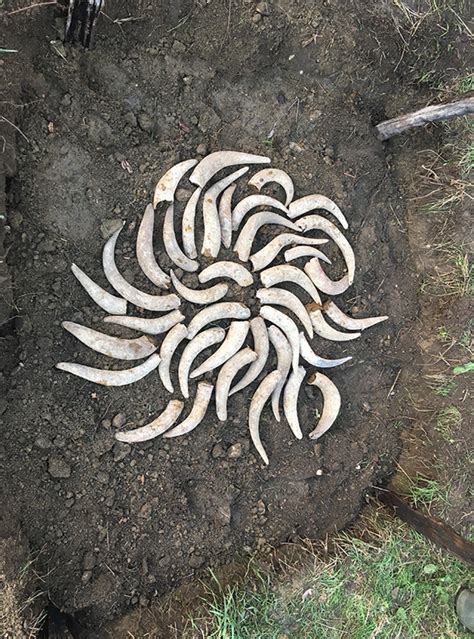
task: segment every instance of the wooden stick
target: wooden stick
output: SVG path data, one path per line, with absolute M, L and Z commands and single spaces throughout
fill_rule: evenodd
M 391 507 L 400 518 L 437 545 L 450 551 L 467 564 L 474 566 L 474 543 L 464 539 L 443 521 L 437 518 L 423 514 L 415 510 L 395 493 L 389 490 L 378 489 L 377 494 L 378 499 L 387 506 Z
M 446 104 L 435 105 L 427 107 L 411 113 L 379 123 L 375 128 L 377 132 L 378 139 L 382 140 L 386 140 L 407 130 L 412 128 L 421 126 L 427 123 L 466 115 L 474 113 L 474 97 L 467 97 L 460 100 Z

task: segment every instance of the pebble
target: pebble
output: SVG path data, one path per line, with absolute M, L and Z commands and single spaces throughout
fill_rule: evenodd
M 96 559 L 92 551 L 87 551 L 84 556 L 83 561 L 83 570 L 86 571 L 91 570 L 95 567 L 96 563 Z
M 175 40 L 171 48 L 172 53 L 176 55 L 181 55 L 185 53 L 186 51 L 186 47 L 183 43 L 178 40 Z
M 262 19 L 262 15 L 259 13 L 254 13 L 252 17 L 252 22 L 255 23 L 259 23 Z
M 255 8 L 255 11 L 259 14 L 263 16 L 268 16 L 270 13 L 269 7 L 268 3 L 264 1 L 259 1 L 261 2 L 258 2 Z
M 127 124 L 133 127 L 137 127 L 137 119 L 135 115 L 132 111 L 130 111 L 125 114 L 124 119 Z
M 316 472 L 316 476 L 321 476 L 323 475 L 323 471 L 322 469 L 318 469 Z
M 113 418 L 111 423 L 113 427 L 118 428 L 120 428 L 124 426 L 126 422 L 126 418 L 125 414 L 121 413 L 117 413 Z
M 116 442 L 113 447 L 113 459 L 115 463 L 122 460 L 129 454 L 131 450 L 131 446 L 129 444 L 122 442 Z
M 104 219 L 100 227 L 100 231 L 102 238 L 106 240 L 114 233 L 120 228 L 122 227 L 122 220 L 113 218 L 114 219 Z
M 35 440 L 34 445 L 35 443 L 35 446 L 41 449 L 46 449 L 51 448 L 53 444 L 52 443 L 51 439 L 48 437 L 43 435 L 39 435 Z
M 322 446 L 320 443 L 316 443 L 313 448 L 315 456 L 318 457 L 321 455 L 321 450 Z
M 52 455 L 48 460 L 48 471 L 51 476 L 55 478 L 69 478 L 71 475 L 71 467 L 63 458 Z
M 9 212 L 8 217 L 8 221 L 11 226 L 14 230 L 18 230 L 22 224 L 23 222 L 23 214 L 19 211 L 14 210 Z
M 196 569 L 202 566 L 204 562 L 204 559 L 199 555 L 193 555 L 195 554 L 191 555 L 188 562 L 190 567 Z
M 216 444 L 212 449 L 211 454 L 213 458 L 216 458 L 223 457 L 221 456 L 225 453 L 221 444 Z
M 190 190 L 183 188 L 178 188 L 175 196 L 177 201 L 180 202 L 184 202 L 188 200 L 192 193 Z
M 235 443 L 237 444 L 232 444 L 227 450 L 227 456 L 231 459 L 236 459 L 240 457 L 241 457 L 243 451 L 243 447 L 241 443 Z
M 153 129 L 153 121 L 150 115 L 144 112 L 140 112 L 137 118 L 138 124 L 141 129 L 146 132 L 151 132 Z
M 197 154 L 202 155 L 206 155 L 207 153 L 207 148 L 206 144 L 202 143 L 198 145 L 196 149 Z

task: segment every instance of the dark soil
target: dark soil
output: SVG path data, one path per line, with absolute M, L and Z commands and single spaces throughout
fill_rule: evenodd
M 2 323 L 2 400 L 6 502 L 15 510 L 43 564 L 45 585 L 53 602 L 94 628 L 133 604 L 145 605 L 197 571 L 229 561 L 264 546 L 304 537 L 319 537 L 354 520 L 370 485 L 388 478 L 400 449 L 397 421 L 406 397 L 402 390 L 393 398 L 389 393 L 399 370 L 414 370 L 418 282 L 403 223 L 404 206 L 386 150 L 373 136 L 372 123 L 393 114 L 392 93 L 414 93 L 406 59 L 393 71 L 400 57 L 400 42 L 389 10 L 371 1 L 361 13 L 358 3 L 288 1 L 270 7 L 263 17 L 251 2 L 114 2 L 101 17 L 93 51 L 61 45 L 62 13 L 51 6 L 1 19 L 2 41 L 20 51 L 2 64 L 4 115 L 18 126 L 16 177 L 8 177 L 8 262 L 13 280 L 13 303 Z M 297 194 L 320 192 L 334 199 L 348 215 L 357 268 L 354 286 L 343 297 L 343 307 L 365 314 L 387 314 L 391 318 L 348 345 L 324 344 L 324 357 L 354 355 L 352 363 L 330 373 L 344 397 L 341 417 L 316 449 L 310 440 L 294 441 L 286 425 L 264 421 L 262 433 L 272 461 L 266 469 L 249 443 L 245 416 L 254 385 L 230 406 L 229 420 L 223 428 L 210 410 L 205 422 L 189 437 L 128 447 L 115 443 L 113 418 L 122 414 L 130 428 L 158 414 L 169 399 L 155 374 L 128 388 L 103 388 L 68 377 L 53 368 L 61 359 L 106 364 L 65 334 L 59 323 L 66 319 L 100 327 L 101 318 L 71 274 L 70 262 L 86 266 L 91 276 L 101 282 L 101 226 L 106 220 L 126 219 L 118 263 L 138 286 L 142 284 L 132 258 L 136 227 L 158 177 L 176 161 L 196 156 L 199 144 L 209 151 L 226 148 L 271 155 L 273 166 L 284 168 L 294 177 Z M 302 392 L 300 414 L 305 433 L 311 430 L 319 396 Z M 228 458 L 228 447 L 240 441 L 243 453 L 238 459 Z

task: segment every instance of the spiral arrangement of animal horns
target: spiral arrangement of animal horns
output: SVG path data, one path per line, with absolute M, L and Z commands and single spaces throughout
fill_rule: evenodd
M 115 434 L 119 441 L 134 443 L 160 436 L 171 438 L 189 433 L 203 421 L 213 394 L 218 419 L 225 422 L 230 397 L 255 382 L 259 383 L 250 401 L 248 425 L 252 442 L 266 465 L 269 461 L 259 433 L 260 415 L 269 402 L 276 420 L 280 422 L 280 405 L 294 437 L 303 438 L 298 416 L 298 394 L 307 374 L 301 360 L 316 369 L 306 382 L 321 390 L 324 410 L 308 436 L 315 441 L 335 422 L 342 403 L 336 384 L 318 370 L 338 366 L 352 358 L 325 359 L 316 354 L 310 342 L 315 335 L 335 342 L 357 339 L 363 331 L 388 317 L 350 318 L 329 298 L 343 293 L 353 282 L 355 271 L 354 251 L 339 227 L 348 228 L 346 217 L 332 200 L 318 193 L 295 199 L 292 178 L 284 170 L 267 167 L 257 171 L 247 183 L 255 191 L 233 204 L 234 192 L 251 165 L 270 164 L 269 158 L 235 151 L 221 151 L 210 154 L 200 161 L 194 159 L 181 162 L 167 171 L 156 185 L 152 204 L 147 205 L 137 234 L 136 255 L 140 269 L 161 294 L 150 294 L 136 288 L 125 279 L 116 266 L 115 251 L 121 228 L 107 240 L 103 250 L 103 272 L 114 293 L 106 291 L 73 263 L 73 273 L 96 304 L 109 314 L 102 321 L 137 331 L 141 335 L 132 339 L 115 337 L 72 322 L 63 322 L 63 327 L 89 348 L 118 360 L 145 360 L 134 367 L 118 370 L 105 370 L 68 362 L 57 363 L 58 368 L 100 385 L 117 386 L 132 384 L 157 369 L 162 385 L 171 394 L 177 381 L 172 379 L 171 362 L 180 353 L 176 377 L 182 399 L 171 399 L 164 410 L 148 425 Z M 327 276 L 322 264 L 331 262 L 320 247 L 333 241 L 345 263 L 345 275 L 336 281 Z M 182 183 L 193 190 L 182 211 L 180 239 L 176 234 L 175 195 Z M 159 222 L 165 253 L 175 268 L 165 271 L 153 246 L 154 223 Z M 258 315 L 252 318 L 245 293 L 256 281 L 262 285 L 255 292 Z M 284 202 L 260 192 L 268 182 L 279 185 L 284 193 Z M 205 376 L 208 381 L 198 381 L 192 403 L 180 420 L 190 395 L 190 381 Z M 128 306 L 158 313 L 152 317 L 127 313 Z M 276 370 L 268 371 L 271 347 L 276 352 Z M 195 360 L 206 348 L 213 351 L 194 369 Z M 262 246 L 261 239 L 270 226 L 274 236 Z M 262 248 L 252 253 L 257 235 Z M 228 168 L 245 165 L 222 178 Z M 218 279 L 212 286 L 201 286 Z M 329 297 L 323 302 L 320 293 Z M 225 252 L 227 259 L 218 259 Z

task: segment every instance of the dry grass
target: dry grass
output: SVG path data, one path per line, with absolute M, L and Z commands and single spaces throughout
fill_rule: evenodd
M 31 584 L 33 571 L 33 561 L 29 561 L 26 565 L 22 567 L 14 577 L 8 576 L 4 573 L 0 574 L 0 638 L 5 639 L 36 639 L 44 617 L 44 611 L 38 612 L 37 599 L 43 594 L 39 592 L 32 594 L 27 594 Z

